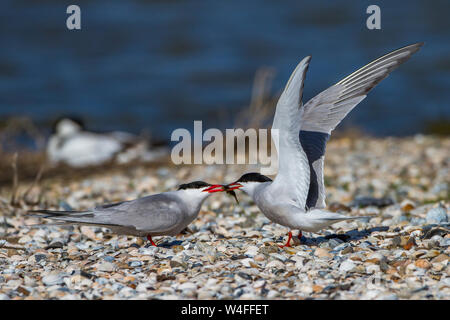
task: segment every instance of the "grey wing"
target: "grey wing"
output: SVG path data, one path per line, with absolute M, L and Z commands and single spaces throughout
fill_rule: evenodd
M 59 213 L 47 211 L 52 215 L 46 217 L 55 220 L 70 223 L 93 225 L 108 227 L 124 227 L 139 231 L 151 233 L 162 233 L 173 229 L 183 222 L 185 210 L 182 203 L 174 195 L 157 194 L 133 200 L 100 206 L 84 212 L 59 212 Z
M 298 138 L 303 110 L 301 99 L 302 99 L 303 85 L 305 76 L 311 57 L 308 56 L 300 62 L 292 74 L 277 104 L 274 119 L 272 126 L 272 136 L 279 155 L 279 166 L 278 173 L 270 188 L 279 192 L 291 203 L 304 209 L 309 187 L 309 166 L 307 157 Z
M 325 207 L 325 191 L 323 177 L 323 166 L 326 143 L 331 133 L 335 128 L 356 105 L 364 99 L 369 91 L 390 74 L 395 69 L 401 64 L 408 60 L 413 54 L 419 50 L 423 43 L 416 43 L 396 50 L 381 57 L 371 62 L 343 79 L 334 85 L 317 95 L 306 103 L 301 125 L 300 140 L 308 157 L 311 173 L 311 182 L 308 194 L 307 206 L 310 208 L 321 208 Z
M 115 225 L 126 226 L 134 228 L 138 231 L 153 232 L 163 232 L 171 230 L 184 221 L 186 211 L 182 202 L 175 196 L 162 193 L 141 198 L 131 201 L 120 203 L 114 206 L 103 207 L 95 213 L 96 218 L 100 218 L 111 224 Z
M 306 203 L 306 209 L 315 208 L 325 208 L 325 191 L 323 171 L 323 166 L 324 156 L 326 148 L 326 144 L 330 136 L 331 135 L 325 133 L 301 130 L 299 134 L 299 139 L 307 156 L 310 170 L 310 183 Z

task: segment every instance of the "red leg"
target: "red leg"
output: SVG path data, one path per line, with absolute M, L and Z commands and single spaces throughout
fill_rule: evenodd
M 157 246 L 153 241 L 151 236 L 149 235 L 147 235 L 147 240 L 151 242 L 150 243 L 154 246 L 157 247 Z
M 292 238 L 292 233 L 290 230 L 288 234 L 288 239 L 285 245 L 279 245 L 280 248 L 289 247 L 291 247 L 290 242 Z

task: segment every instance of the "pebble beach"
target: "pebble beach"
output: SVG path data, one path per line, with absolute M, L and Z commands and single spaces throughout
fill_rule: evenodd
M 418 135 L 404 138 L 332 138 L 327 147 L 324 170 L 328 209 L 354 216 L 372 215 L 364 220 L 340 222 L 316 234 L 304 232 L 301 240 L 296 239 L 292 247 L 280 248 L 287 238 L 288 229 L 269 221 L 245 194 L 238 192 L 239 204 L 231 197 L 221 193 L 212 195 L 204 204 L 198 218 L 189 226 L 190 231 L 176 237 L 154 237 L 158 247 L 149 246 L 146 239 L 115 235 L 105 228 L 91 227 L 30 226 L 49 222 L 28 215 L 26 211 L 40 208 L 83 210 L 100 204 L 128 200 L 177 188 L 179 184 L 197 180 L 219 183 L 235 181 L 243 172 L 256 171 L 255 167 L 242 165 L 209 165 L 175 166 L 169 162 L 153 168 L 136 166 L 80 177 L 45 177 L 27 193 L 26 201 L 19 197 L 29 185 L 19 185 L 17 201 L 11 205 L 12 187 L 4 186 L 0 191 L 0 299 L 272 299 L 450 299 L 450 189 L 450 137 Z

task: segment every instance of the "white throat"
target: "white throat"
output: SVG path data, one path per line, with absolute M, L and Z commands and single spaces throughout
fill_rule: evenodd
M 243 186 L 242 187 L 238 189 L 241 190 L 251 197 L 253 197 L 255 193 L 256 190 L 260 187 L 271 182 L 241 182 L 239 183 Z
M 198 189 L 187 189 L 177 190 L 176 192 L 177 196 L 179 196 L 188 207 L 190 212 L 194 214 L 198 213 L 203 202 L 212 194 L 207 192 L 203 192 L 204 188 L 200 188 Z

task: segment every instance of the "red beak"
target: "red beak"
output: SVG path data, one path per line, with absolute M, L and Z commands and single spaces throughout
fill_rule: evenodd
M 220 192 L 225 191 L 225 187 L 221 185 L 217 185 L 219 184 L 215 185 L 212 185 L 204 190 L 202 191 L 205 192 L 212 193 L 216 192 Z
M 237 182 L 232 182 L 234 183 L 231 183 L 225 186 L 226 190 L 228 191 L 238 189 L 242 187 L 243 187 L 243 185 Z

